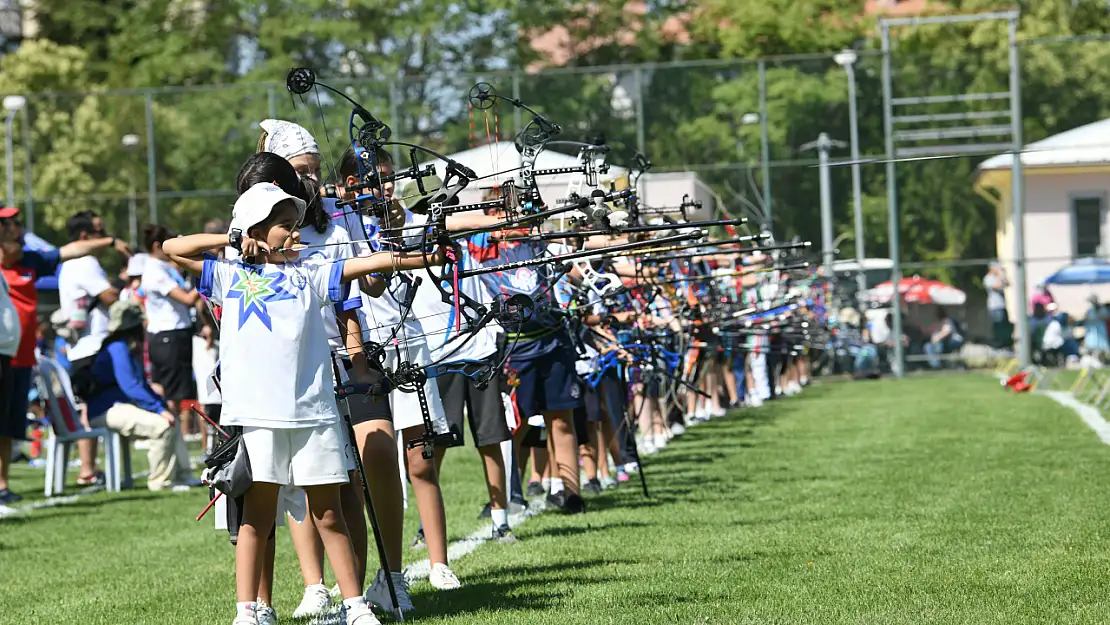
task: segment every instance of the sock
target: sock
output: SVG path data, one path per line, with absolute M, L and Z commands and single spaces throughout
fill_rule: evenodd
M 559 493 L 564 490 L 564 484 L 562 478 L 552 478 L 550 482 L 550 493 L 554 495 Z
M 551 479 L 547 478 L 543 478 L 541 481 L 541 486 L 542 484 L 543 489 L 550 492 Z
M 354 609 L 361 609 L 366 607 L 366 602 L 363 596 L 356 596 L 358 597 L 348 598 L 343 600 L 343 604 L 347 612 L 350 613 Z
M 508 524 L 508 511 L 505 509 L 491 509 L 491 518 L 493 526 L 495 529 Z
M 257 606 L 256 602 L 239 602 L 236 604 L 237 608 L 237 616 L 245 618 L 255 618 Z

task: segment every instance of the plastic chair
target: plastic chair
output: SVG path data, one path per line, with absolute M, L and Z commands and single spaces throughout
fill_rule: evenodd
M 71 446 L 79 439 L 101 438 L 104 442 L 106 485 L 108 492 L 117 492 L 130 485 L 130 459 L 129 446 L 119 434 L 106 428 L 87 428 L 79 421 L 77 403 L 73 394 L 68 372 L 52 359 L 39 357 L 36 380 L 40 395 L 46 406 L 46 414 L 51 426 L 51 435 L 46 442 L 46 478 L 44 492 L 47 497 L 62 494 L 64 487 Z M 55 379 L 62 393 L 55 393 Z M 126 471 L 126 480 L 121 479 Z

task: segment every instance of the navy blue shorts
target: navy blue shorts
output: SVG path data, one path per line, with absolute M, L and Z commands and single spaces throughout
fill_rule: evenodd
M 3 399 L 8 402 L 8 410 L 4 419 L 0 426 L 0 436 L 7 437 L 17 440 L 26 440 L 28 424 L 27 415 L 29 404 L 29 396 L 33 381 L 33 369 L 29 367 L 11 367 L 11 395 Z
M 575 370 L 576 354 L 572 348 L 560 343 L 553 352 L 529 359 L 510 359 L 508 369 L 515 374 L 518 384 L 514 391 L 514 398 L 522 420 L 526 420 L 532 416 L 554 411 L 573 410 L 582 403 L 582 390 L 580 380 Z

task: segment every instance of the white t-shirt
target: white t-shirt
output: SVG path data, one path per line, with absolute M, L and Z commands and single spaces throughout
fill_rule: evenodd
M 422 274 L 423 282 L 417 291 L 413 313 L 420 320 L 433 362 L 445 358 L 447 362 L 485 359 L 497 351 L 497 334 L 504 330 L 494 321 L 488 323 L 472 336 L 468 333 L 466 318 L 461 319 L 461 334 L 457 331 L 458 319 L 453 306 L 443 301 L 440 293 L 432 283 L 432 278 L 427 271 L 413 273 Z M 460 281 L 460 287 L 465 294 L 489 307 L 492 298 L 480 280 L 472 278 Z M 469 268 L 469 255 L 464 252 L 460 270 Z
M 218 363 L 219 354 L 218 345 L 209 348 L 205 339 L 199 336 L 193 336 L 192 365 L 194 377 L 197 382 L 197 402 L 206 405 L 223 403 L 219 390 L 209 383 Z
M 324 233 L 319 233 L 313 227 L 302 228 L 300 232 L 300 240 L 303 244 L 311 246 L 321 246 L 301 251 L 302 260 L 314 259 L 325 262 L 331 262 L 355 257 L 356 253 L 348 231 L 338 222 L 332 219 Z M 346 354 L 345 344 L 339 329 L 336 313 L 360 308 L 362 303 L 357 287 L 351 289 L 348 298 L 332 307 L 323 307 L 323 315 L 330 346 L 341 354 Z
M 397 328 L 401 321 L 401 304 L 406 296 L 407 288 L 405 280 L 398 274 L 393 274 L 387 285 L 385 293 L 376 298 L 361 293 L 362 305 L 359 310 L 359 317 L 364 341 L 370 341 L 380 344 L 388 343 L 392 337 L 403 342 L 405 334 L 419 334 L 423 330 L 417 330 L 411 321 L 403 328 Z M 346 226 L 351 235 L 353 247 L 357 256 L 366 256 L 383 249 L 383 243 L 380 239 L 380 222 L 376 217 L 356 214 L 347 207 L 336 210 L 333 199 L 331 204 L 324 204 L 331 214 L 342 213 L 332 219 Z
M 0 355 L 11 357 L 15 355 L 20 344 L 21 336 L 21 325 L 18 314 L 11 300 L 9 286 L 2 274 L 0 274 Z
M 230 425 L 275 428 L 307 428 L 336 423 L 339 418 L 334 391 L 335 383 L 327 334 L 320 308 L 347 300 L 350 284 L 342 281 L 343 261 L 327 263 L 314 260 L 252 266 L 208 257 L 204 262 L 198 290 L 215 304 L 222 306 L 220 350 L 221 384 L 223 404 L 221 422 Z
M 301 252 L 299 256 L 300 261 L 313 260 L 319 262 L 330 262 L 354 257 L 354 250 L 349 234 L 340 221 L 332 220 L 323 234 L 311 226 L 300 229 L 300 242 L 311 247 Z M 321 309 L 330 346 L 333 350 L 338 350 L 341 355 L 346 353 L 344 342 L 339 331 L 336 313 L 360 308 L 361 300 L 355 288 L 351 288 L 348 299 L 331 307 L 325 307 Z M 225 249 L 225 257 L 229 260 L 238 260 L 239 252 L 231 247 Z
M 476 334 L 470 337 L 465 317 L 461 321 L 462 333 L 457 332 L 458 320 L 454 307 L 443 301 L 441 294 L 434 284 L 432 274 L 426 270 L 408 272 L 423 279 L 416 293 L 412 315 L 420 325 L 420 331 L 429 348 L 432 360 L 437 361 L 446 358 L 445 362 L 485 359 L 497 351 L 497 335 L 504 330 L 495 322 L 488 323 Z M 462 292 L 475 301 L 490 307 L 493 298 L 481 280 L 476 277 L 459 282 Z M 427 224 L 428 215 L 419 215 L 406 211 L 406 243 L 417 246 L 421 239 L 421 230 L 410 226 Z M 465 270 L 476 266 L 464 247 L 458 269 Z M 449 291 L 451 286 L 443 285 Z
M 98 296 L 111 288 L 105 272 L 96 258 L 91 255 L 62 262 L 58 276 L 60 306 L 67 318 L 76 323 L 75 329 L 77 340 L 68 355 L 71 361 L 92 355 L 98 351 L 103 340 L 107 336 L 108 315 L 104 306 L 98 300 L 89 312 L 89 308 Z
M 188 292 L 194 288 L 186 281 L 177 268 L 164 261 L 151 257 L 146 262 L 142 276 L 142 288 L 146 295 L 147 332 L 151 334 L 192 328 L 191 307 L 171 298 L 168 294 L 176 287 Z

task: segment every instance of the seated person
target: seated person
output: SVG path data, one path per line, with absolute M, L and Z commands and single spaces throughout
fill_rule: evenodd
M 937 307 L 938 328 L 931 336 L 929 342 L 924 345 L 924 352 L 929 358 L 929 366 L 937 370 L 941 365 L 939 355 L 957 352 L 965 341 L 960 333 L 957 322 L 949 316 L 943 307 Z
M 108 428 L 126 437 L 149 440 L 148 456 L 150 468 L 148 488 L 155 491 L 171 488 L 175 493 L 201 484 L 192 477 L 188 451 L 176 425 L 174 416 L 168 409 L 163 399 L 152 390 L 144 377 L 142 359 L 145 333 L 143 314 L 137 303 L 121 300 L 112 304 L 109 311 L 108 335 L 104 340 L 92 364 L 91 375 L 94 387 L 87 397 L 88 418 L 91 426 Z

